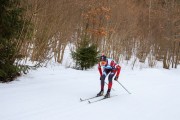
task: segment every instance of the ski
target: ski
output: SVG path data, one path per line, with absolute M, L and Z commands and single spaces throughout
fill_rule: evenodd
M 80 102 L 86 101 L 89 100 L 100 97 L 102 96 L 95 96 L 93 97 L 92 97 L 84 99 L 80 98 Z
M 93 101 L 88 100 L 88 102 L 89 104 L 101 101 L 106 99 L 110 99 L 108 98 L 103 98 Z M 116 96 L 118 95 L 114 95 L 109 98 L 111 98 Z

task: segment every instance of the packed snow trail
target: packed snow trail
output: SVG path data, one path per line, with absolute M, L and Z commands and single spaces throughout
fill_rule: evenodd
M 30 73 L 19 78 L 15 81 L 10 83 L 4 84 L 0 84 L 0 119 L 3 120 L 101 120 L 146 120 L 179 120 L 180 118 L 179 110 L 180 106 L 180 86 L 180 69 L 173 70 L 155 69 L 150 69 L 146 68 L 141 70 L 137 70 L 133 71 L 122 67 L 121 73 L 119 77 L 119 81 L 133 94 L 129 94 L 115 81 L 113 81 L 113 87 L 115 91 L 111 90 L 111 95 L 119 95 L 111 99 L 104 100 L 93 104 L 88 104 L 88 101 L 80 102 L 79 98 L 87 98 L 96 95 L 100 89 L 100 85 L 99 74 L 96 68 L 90 70 L 84 71 L 76 70 L 68 68 L 64 68 L 63 66 L 52 66 L 45 68 L 40 68 L 36 71 L 31 71 Z M 105 88 L 107 91 L 107 84 Z

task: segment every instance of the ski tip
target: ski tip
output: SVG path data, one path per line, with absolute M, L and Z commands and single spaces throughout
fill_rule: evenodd
M 92 104 L 90 103 L 92 102 L 88 101 L 89 104 Z
M 83 101 L 80 97 L 80 101 L 82 102 Z

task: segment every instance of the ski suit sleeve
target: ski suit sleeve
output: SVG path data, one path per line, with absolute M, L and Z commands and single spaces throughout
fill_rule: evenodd
M 100 63 L 98 65 L 98 70 L 100 74 L 101 77 L 102 75 L 102 71 Z
M 121 69 L 121 68 L 118 64 L 116 67 L 116 72 L 117 70 L 116 76 L 119 77 Z

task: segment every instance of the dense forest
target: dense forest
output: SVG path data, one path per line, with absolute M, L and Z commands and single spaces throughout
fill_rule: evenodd
M 103 52 L 108 56 L 113 58 L 118 62 L 122 59 L 129 60 L 133 57 L 135 62 L 144 62 L 147 60 L 150 67 L 154 67 L 157 61 L 161 61 L 163 64 L 163 68 L 169 69 L 170 68 L 177 68 L 178 64 L 180 64 L 180 0 L 52 0 L 0 0 L 0 77 L 0 81 L 11 81 L 14 77 L 19 76 L 21 72 L 25 72 L 30 68 L 26 64 L 27 61 L 37 62 L 38 63 L 35 67 L 47 62 L 52 59 L 59 63 L 62 63 L 65 48 L 68 44 L 72 44 L 71 50 L 75 51 L 85 43 L 89 45 L 95 45 L 97 50 Z

